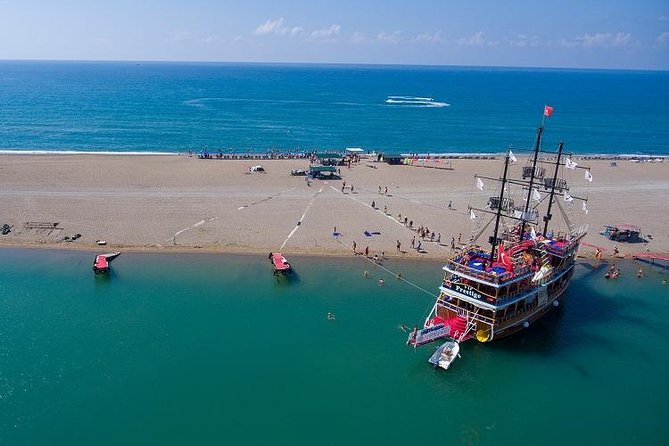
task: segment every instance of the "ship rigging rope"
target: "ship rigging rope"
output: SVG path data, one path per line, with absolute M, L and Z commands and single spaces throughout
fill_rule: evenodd
M 398 279 L 423 292 L 435 298 L 440 297 L 436 294 L 434 294 L 414 283 L 410 281 L 405 278 L 398 272 L 396 273 L 373 260 L 365 256 L 362 256 L 363 259 L 383 270 L 392 275 Z M 336 241 L 342 245 L 344 245 L 342 241 L 337 238 Z

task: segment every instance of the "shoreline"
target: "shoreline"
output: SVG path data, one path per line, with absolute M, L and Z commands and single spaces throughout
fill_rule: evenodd
M 198 156 L 205 151 L 193 151 L 192 155 L 188 155 L 188 148 L 184 151 L 102 151 L 79 150 L 0 149 L 0 156 L 12 155 L 25 156 L 76 156 L 80 155 L 121 156 L 172 156 L 189 157 L 212 160 L 237 160 L 241 159 L 258 160 L 293 159 L 308 159 L 310 153 L 335 153 L 344 158 L 346 154 L 338 150 L 331 149 L 309 150 L 269 149 L 263 152 L 237 149 L 226 149 L 207 151 L 209 158 L 202 158 Z M 583 160 L 616 160 L 631 161 L 636 160 L 650 162 L 666 162 L 669 158 L 669 153 L 655 154 L 633 154 L 574 153 L 571 158 Z M 402 157 L 411 158 L 446 159 L 450 160 L 463 159 L 502 159 L 507 152 L 455 152 L 433 153 L 412 153 L 399 153 Z M 373 151 L 359 155 L 364 159 L 370 160 L 379 153 L 391 153 L 391 151 L 385 152 L 377 152 Z M 216 157 L 219 153 L 222 157 Z
M 186 156 L 54 155 L 0 155 L 0 171 L 4 184 L 0 189 L 1 223 L 11 225 L 9 234 L 0 236 L 0 246 L 97 250 L 120 250 L 150 252 L 262 253 L 281 251 L 287 255 L 352 256 L 354 241 L 357 253 L 402 259 L 444 260 L 453 254 L 450 240 L 462 240 L 454 245 L 459 248 L 473 232 L 468 207 L 492 192 L 476 190 L 473 179 L 475 173 L 492 177 L 499 175 L 500 159 L 478 158 L 455 159 L 446 166 L 438 160 L 410 165 L 394 165 L 365 159 L 349 167 L 341 166 L 340 177 L 306 182 L 304 177 L 290 175 L 291 170 L 308 168 L 308 159 L 262 160 L 266 173 L 248 172 L 255 160 L 240 159 L 217 163 Z M 581 170 L 569 171 L 576 196 L 589 196 L 587 216 L 577 205 L 571 209 L 574 226 L 591 226 L 578 255 L 589 259 L 599 247 L 608 259 L 617 245 L 621 257 L 647 253 L 669 254 L 669 235 L 663 222 L 669 220 L 669 210 L 660 206 L 669 190 L 669 164 L 627 161 L 589 160 L 578 167 L 588 164 L 596 180 L 587 184 Z M 616 243 L 598 234 L 603 225 L 636 223 L 648 237 L 645 244 Z M 434 239 L 416 237 L 420 225 L 430 229 Z M 411 241 L 422 242 L 422 250 L 412 249 Z M 97 240 L 106 240 L 106 247 L 96 245 Z M 413 220 L 412 228 L 403 220 Z M 64 242 L 79 234 L 74 242 Z M 401 242 L 399 253 L 395 243 Z
M 174 247 L 164 246 L 160 247 L 156 246 L 127 246 L 105 245 L 101 246 L 91 245 L 66 246 L 62 244 L 0 244 L 0 250 L 8 250 L 12 249 L 88 252 L 93 255 L 106 251 L 126 253 L 153 254 L 168 255 L 172 254 L 205 255 L 224 255 L 256 257 L 260 256 L 261 260 L 265 261 L 267 252 L 252 248 L 245 250 L 237 250 L 221 249 L 210 247 L 192 247 L 180 246 Z M 580 247 L 576 258 L 583 262 L 589 263 L 595 261 L 600 264 L 610 264 L 618 261 L 631 262 L 637 262 L 641 261 L 652 267 L 647 261 L 669 261 L 669 252 L 663 253 L 646 253 L 647 258 L 638 257 L 632 254 L 612 256 L 606 256 L 597 262 L 594 251 L 583 252 Z M 365 260 L 372 261 L 373 256 L 365 257 L 362 252 L 355 255 L 333 252 L 313 252 L 309 253 L 296 251 L 284 251 L 285 255 L 291 258 L 317 258 L 322 259 L 329 258 L 338 259 Z M 418 263 L 433 263 L 444 264 L 447 260 L 434 257 L 421 257 L 397 255 L 393 253 L 385 253 L 381 261 L 403 261 Z

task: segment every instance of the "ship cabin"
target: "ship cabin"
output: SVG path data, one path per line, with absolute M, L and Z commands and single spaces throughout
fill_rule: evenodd
M 545 306 L 547 297 L 561 295 L 569 282 L 579 241 L 585 234 L 585 229 L 580 229 L 571 236 L 561 233 L 545 237 L 539 234 L 533 239 L 525 233 L 522 241 L 502 241 L 496 259 L 492 262 L 489 253 L 477 247 L 470 247 L 464 252 L 449 260 L 443 268 L 446 273 L 440 289 L 440 296 L 435 306 L 435 318 L 429 323 L 432 325 L 458 317 L 464 318 L 476 324 L 471 334 L 484 341 L 493 328 L 520 320 L 540 307 Z

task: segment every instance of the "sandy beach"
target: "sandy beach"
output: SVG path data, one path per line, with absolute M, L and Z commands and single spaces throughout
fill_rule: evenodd
M 266 253 L 279 250 L 287 254 L 332 255 L 353 255 L 353 242 L 358 254 L 364 253 L 415 258 L 444 259 L 451 253 L 450 238 L 466 240 L 471 232 L 468 205 L 488 192 L 479 192 L 474 186 L 474 173 L 495 177 L 500 176 L 502 160 L 457 159 L 433 164 L 433 168 L 400 165 L 396 166 L 364 160 L 350 168 L 341 167 L 341 179 L 305 181 L 305 177 L 289 175 L 292 169 L 308 169 L 307 160 L 203 160 L 186 156 L 76 155 L 8 155 L 0 155 L 0 224 L 11 225 L 11 233 L 0 236 L 0 246 L 30 246 L 101 250 L 96 241 L 106 240 L 105 250 L 172 250 Z M 591 167 L 593 183 L 583 182 L 582 171 L 575 172 L 580 180 L 572 188 L 574 196 L 588 196 L 588 215 L 575 208 L 576 224 L 588 224 L 590 229 L 579 254 L 589 256 L 598 245 L 610 256 L 615 245 L 623 256 L 642 252 L 669 253 L 667 194 L 669 190 L 669 162 L 637 163 L 627 160 L 574 160 Z M 648 243 L 615 243 L 599 234 L 605 224 L 638 224 Z M 441 242 L 424 240 L 421 253 L 409 246 L 420 225 L 441 235 Z M 261 163 L 266 173 L 250 173 L 248 168 Z M 414 230 L 404 225 L 404 216 L 413 221 Z M 44 223 L 58 223 L 53 229 Z M 76 241 L 65 241 L 78 234 Z

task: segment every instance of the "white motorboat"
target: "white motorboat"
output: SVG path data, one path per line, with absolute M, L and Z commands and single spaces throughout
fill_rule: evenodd
M 454 340 L 449 340 L 444 343 L 439 347 L 437 349 L 434 354 L 430 357 L 429 362 L 435 366 L 447 370 L 450 366 L 453 361 L 459 356 L 459 343 Z

